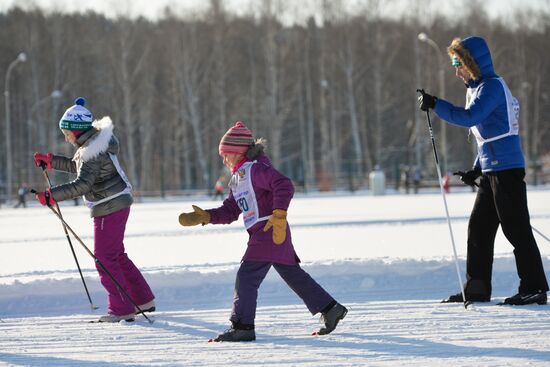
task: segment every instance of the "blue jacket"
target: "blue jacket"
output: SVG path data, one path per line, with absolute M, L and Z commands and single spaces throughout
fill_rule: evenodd
M 434 110 L 438 116 L 454 125 L 470 128 L 475 127 L 483 139 L 490 139 L 507 133 L 510 129 L 508 106 L 504 85 L 494 71 L 489 49 L 484 39 L 479 37 L 468 37 L 461 41 L 479 67 L 481 75 L 478 79 L 469 81 L 469 93 L 473 93 L 473 99 L 467 108 L 455 106 L 444 100 L 438 98 Z M 485 172 L 498 171 L 515 168 L 521 168 L 525 166 L 519 135 L 515 134 L 491 141 L 487 141 L 482 144 L 478 141 L 478 155 L 473 166 L 480 167 Z M 516 113 L 519 113 L 519 104 L 516 103 Z

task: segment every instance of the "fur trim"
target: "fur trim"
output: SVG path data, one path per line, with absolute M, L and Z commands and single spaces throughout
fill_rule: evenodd
M 460 38 L 455 38 L 452 42 L 447 49 L 448 55 L 452 58 L 455 54 L 460 60 L 470 77 L 474 80 L 476 80 L 481 76 L 481 72 L 479 66 L 472 56 L 469 51 L 462 43 Z
M 73 161 L 80 161 L 83 163 L 92 159 L 107 151 L 110 141 L 113 136 L 113 132 L 114 126 L 110 117 L 106 116 L 99 120 L 94 121 L 92 124 L 93 128 L 97 129 L 99 132 L 96 136 L 92 138 L 77 150 L 73 158 Z
M 267 143 L 266 139 L 262 138 L 260 138 L 255 141 L 254 145 L 251 146 L 246 153 L 246 158 L 251 160 L 253 159 L 262 153 L 263 153 L 266 147 L 266 143 Z

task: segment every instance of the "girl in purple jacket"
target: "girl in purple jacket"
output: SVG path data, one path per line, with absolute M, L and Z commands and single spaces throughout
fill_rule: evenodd
M 273 168 L 269 159 L 263 152 L 264 147 L 262 138 L 254 142 L 252 132 L 240 120 L 222 136 L 219 146 L 219 153 L 224 163 L 231 171 L 232 175 L 228 185 L 230 193 L 219 208 L 205 210 L 193 205 L 194 212 L 180 214 L 179 221 L 182 226 L 189 226 L 210 224 L 228 224 L 236 220 L 242 212 L 244 224 L 249 234 L 248 246 L 236 276 L 234 299 L 230 320 L 232 325 L 230 329 L 218 336 L 214 341 L 255 341 L 254 323 L 257 303 L 258 288 L 272 266 L 289 286 L 303 301 L 312 314 L 321 313 L 324 326 L 315 334 L 322 335 L 332 332 L 347 313 L 347 309 L 336 301 L 300 267 L 292 242 L 290 229 L 286 220 L 287 210 L 294 193 L 294 188 L 291 180 Z

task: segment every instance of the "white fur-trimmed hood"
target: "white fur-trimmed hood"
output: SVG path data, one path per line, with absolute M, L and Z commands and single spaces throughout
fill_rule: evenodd
M 107 151 L 109 147 L 109 144 L 113 136 L 113 132 L 114 126 L 110 117 L 106 116 L 99 120 L 97 120 L 92 123 L 92 127 L 98 130 L 100 132 L 90 139 L 82 146 L 77 150 L 73 158 L 73 161 L 83 163 L 92 159 Z

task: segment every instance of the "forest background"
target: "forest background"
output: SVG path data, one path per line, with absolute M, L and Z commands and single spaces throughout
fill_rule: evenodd
M 368 187 L 368 174 L 377 166 L 385 172 L 388 184 L 397 186 L 404 169 L 417 168 L 427 180 L 437 179 L 425 114 L 417 110 L 417 87 L 462 106 L 466 90 L 455 76 L 445 50 L 453 38 L 479 34 L 489 42 L 497 75 L 502 75 L 521 104 L 521 133 L 530 184 L 550 182 L 550 5 L 536 10 L 520 9 L 507 19 L 490 17 L 480 1 L 457 1 L 452 15 L 430 11 L 438 2 L 412 1 L 409 9 L 398 17 L 387 16 L 387 1 L 365 0 L 350 8 L 342 1 L 314 0 L 317 12 L 301 22 L 283 22 L 281 16 L 298 7 L 290 0 L 257 1 L 250 12 L 237 13 L 229 11 L 221 0 L 211 0 L 201 13 L 182 14 L 166 6 L 160 18 L 108 16 L 94 12 L 66 13 L 31 6 L 11 8 L 0 14 L 0 81 L 4 87 L 5 103 L 0 106 L 0 144 L 1 148 L 0 187 L 12 197 L 21 182 L 37 188 L 45 184 L 32 159 L 32 152 L 41 151 L 71 156 L 75 149 L 65 142 L 57 126 L 59 118 L 77 96 L 83 96 L 96 119 L 108 115 L 113 119 L 121 143 L 121 159 L 134 188 L 143 195 L 163 195 L 210 190 L 219 176 L 226 174 L 217 150 L 220 137 L 237 120 L 243 120 L 256 136 L 268 139 L 268 152 L 275 165 L 305 191 L 348 189 L 355 190 Z M 466 129 L 440 124 L 436 117 L 432 119 L 444 173 L 471 167 L 476 151 Z M 57 173 L 53 181 L 69 179 Z

